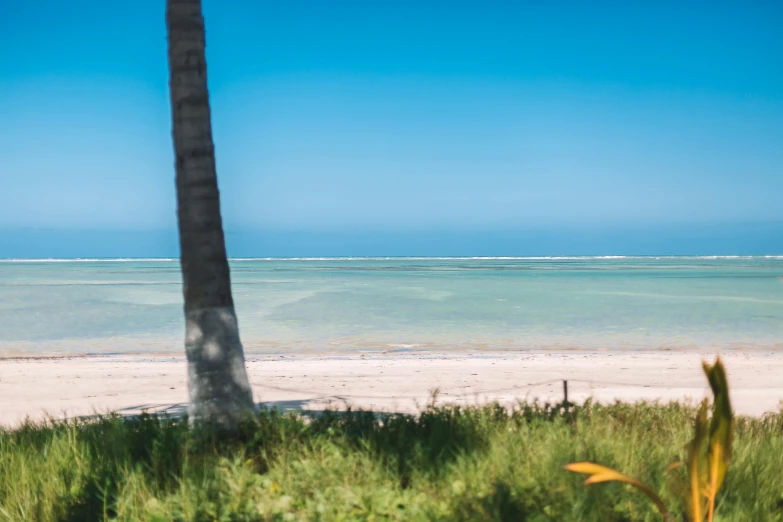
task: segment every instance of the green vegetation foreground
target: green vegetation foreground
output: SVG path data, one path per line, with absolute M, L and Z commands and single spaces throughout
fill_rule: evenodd
M 186 420 L 143 416 L 132 419 L 105 417 L 96 420 L 32 425 L 0 433 L 0 520 L 33 521 L 149 520 L 154 521 L 349 520 L 408 520 L 657 521 L 661 519 L 651 502 L 623 484 L 603 484 L 584 489 L 581 477 L 563 471 L 564 464 L 587 459 L 621 469 L 665 493 L 663 467 L 684 456 L 686 443 L 692 438 L 694 408 L 678 405 L 588 405 L 571 409 L 522 403 L 512 412 L 497 406 L 468 408 L 428 406 L 419 416 L 379 416 L 367 412 L 327 413 L 311 418 L 265 410 L 242 427 L 239 437 L 229 444 L 210 432 L 189 430 Z M 783 413 L 759 419 L 737 418 L 732 464 L 718 499 L 718 521 L 783 521 Z M 681 499 L 663 496 L 666 503 L 676 507 Z

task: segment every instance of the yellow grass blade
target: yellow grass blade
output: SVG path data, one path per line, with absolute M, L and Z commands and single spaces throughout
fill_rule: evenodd
M 678 469 L 684 465 L 685 463 L 682 461 L 675 461 L 667 466 L 667 467 L 663 469 L 668 472 L 671 471 Z
M 631 485 L 645 494 L 655 505 L 665 520 L 669 518 L 669 513 L 660 497 L 650 488 L 643 483 L 633 478 L 623 474 L 611 468 L 590 462 L 577 462 L 566 465 L 565 469 L 572 472 L 590 475 L 584 482 L 585 485 L 607 482 L 619 482 Z
M 708 521 L 713 522 L 715 500 L 718 492 L 723 483 L 731 458 L 734 420 L 730 402 L 727 378 L 724 366 L 719 356 L 713 366 L 703 363 L 704 370 L 710 384 L 714 396 L 713 405 L 713 413 L 709 430 L 708 457 L 708 484 L 706 488 L 706 494 L 708 501 Z
M 703 514 L 701 494 L 703 481 L 700 470 L 701 460 L 701 449 L 707 434 L 707 400 L 703 401 L 695 420 L 694 438 L 688 446 L 687 469 L 689 481 L 689 503 L 691 519 L 694 522 L 703 522 Z

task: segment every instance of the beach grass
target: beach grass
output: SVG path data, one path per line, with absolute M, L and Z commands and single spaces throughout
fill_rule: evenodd
M 667 488 L 666 466 L 684 455 L 684 446 L 692 436 L 694 408 L 680 404 L 629 404 L 569 406 L 521 403 L 511 410 L 492 405 L 469 407 L 427 405 L 419 415 L 381 415 L 370 412 L 325 412 L 310 416 L 264 409 L 231 437 L 205 430 L 188 430 L 187 420 L 146 415 L 130 418 L 114 416 L 26 425 L 0 432 L 0 521 L 93 521 L 98 520 L 191 521 L 320 520 L 601 521 L 657 521 L 661 518 L 647 499 L 620 483 L 582 487 L 582 478 L 562 470 L 567 462 L 590 460 L 617 467 L 651 485 L 677 512 L 679 496 Z M 720 496 L 716 521 L 783 521 L 783 413 L 759 418 L 737 418 L 733 461 Z

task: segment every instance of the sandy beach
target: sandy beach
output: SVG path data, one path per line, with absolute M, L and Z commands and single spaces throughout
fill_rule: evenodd
M 563 400 L 563 380 L 568 380 L 569 401 L 581 402 L 590 397 L 599 402 L 654 400 L 699 400 L 709 394 L 699 361 L 714 359 L 714 352 L 648 352 L 478 353 L 339 354 L 298 356 L 284 355 L 248 356 L 247 366 L 256 401 L 264 405 L 285 410 L 343 409 L 349 406 L 380 411 L 415 412 L 429 401 L 434 390 L 439 389 L 438 403 L 475 404 L 496 401 L 510 406 L 518 399 Z M 64 358 L 0 359 L 0 426 L 16 426 L 26 418 L 37 420 L 44 418 L 87 415 L 97 412 L 137 413 L 141 411 L 180 413 L 186 408 L 187 395 L 184 357 L 123 355 Z M 739 414 L 758 416 L 778 409 L 783 396 L 783 354 L 772 352 L 724 352 L 735 410 Z

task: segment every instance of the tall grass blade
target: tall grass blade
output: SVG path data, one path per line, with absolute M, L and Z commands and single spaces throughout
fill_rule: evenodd
M 645 494 L 654 504 L 666 521 L 669 517 L 669 513 L 662 500 L 651 488 L 638 480 L 628 476 L 608 467 L 590 462 L 577 462 L 566 465 L 564 469 L 572 472 L 590 475 L 583 484 L 588 485 L 607 482 L 619 482 L 631 485 Z
M 708 502 L 708 521 L 713 522 L 715 500 L 718 492 L 724 481 L 731 458 L 734 420 L 730 402 L 727 378 L 724 366 L 720 358 L 711 366 L 704 362 L 704 370 L 710 384 L 714 396 L 713 407 L 713 413 L 709 430 L 708 461 L 708 473 L 709 481 L 706 491 Z
M 702 462 L 701 453 L 704 441 L 707 435 L 707 413 L 708 407 L 706 398 L 702 403 L 695 420 L 694 437 L 688 446 L 687 470 L 689 481 L 689 494 L 688 503 L 691 522 L 703 522 L 703 508 L 702 493 L 704 482 L 701 473 L 701 466 Z

